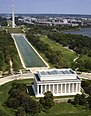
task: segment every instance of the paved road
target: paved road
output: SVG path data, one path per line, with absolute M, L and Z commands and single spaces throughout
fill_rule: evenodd
M 34 76 L 31 72 L 31 75 L 30 73 L 28 74 L 22 74 L 21 76 L 21 74 L 9 76 L 5 77 L 0 79 L 0 85 L 2 85 L 11 81 L 16 80 L 25 79 L 29 79 L 34 78 Z
M 14 80 L 27 79 L 33 79 L 34 77 L 35 76 L 31 73 L 27 73 L 29 74 L 21 74 L 13 75 L 1 78 L 0 81 L 0 85 L 2 85 L 9 82 Z M 88 79 L 91 80 L 91 73 L 87 73 L 81 72 L 83 73 L 79 74 L 80 78 Z
M 84 79 L 82 78 L 87 79 L 91 80 L 91 73 L 87 73 L 83 72 L 80 74 L 79 73 L 80 78 Z

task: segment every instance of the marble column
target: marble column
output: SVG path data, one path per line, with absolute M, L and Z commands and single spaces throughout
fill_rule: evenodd
M 37 85 L 37 96 L 39 93 L 39 85 Z
M 62 83 L 61 85 L 61 95 L 62 93 Z
M 65 92 L 63 93 L 66 93 L 66 83 L 65 86 Z
M 58 83 L 57 86 L 57 92 L 56 92 L 58 95 Z
M 70 82 L 69 85 L 69 91 L 68 89 L 69 92 L 67 93 L 70 93 Z
M 43 86 L 41 84 L 41 95 L 43 91 Z
M 51 89 L 51 85 L 49 85 L 49 91 L 51 90 L 50 87 Z
M 54 87 L 55 85 L 53 83 L 53 95 L 54 93 Z
M 72 93 L 73 93 L 75 88 L 74 87 L 74 83 L 72 83 Z
M 81 83 L 79 83 L 79 93 L 81 88 Z
M 76 83 L 76 94 L 78 91 L 78 83 Z

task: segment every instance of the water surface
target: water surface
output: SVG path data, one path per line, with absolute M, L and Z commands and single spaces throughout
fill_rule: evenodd
M 18 47 L 23 60 L 26 67 L 26 68 L 35 67 L 48 67 L 46 65 L 34 50 L 26 40 L 24 37 L 25 36 L 18 34 L 20 35 L 13 35 L 17 44 Z
M 82 28 L 78 30 L 65 31 L 64 33 L 67 33 L 80 35 L 91 37 L 91 28 Z

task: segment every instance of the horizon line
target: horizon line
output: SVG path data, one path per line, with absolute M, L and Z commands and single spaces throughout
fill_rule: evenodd
M 79 13 L 14 13 L 17 14 L 31 14 L 35 15 L 40 14 L 45 14 L 58 15 L 91 15 L 91 14 L 87 14 Z M 11 15 L 13 13 L 0 13 L 1 14 L 10 14 Z

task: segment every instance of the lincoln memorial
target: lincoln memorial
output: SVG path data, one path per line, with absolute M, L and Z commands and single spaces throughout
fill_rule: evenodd
M 76 93 L 81 94 L 81 81 L 79 77 L 76 73 L 76 72 L 69 68 L 70 69 L 53 69 L 38 71 L 35 75 L 33 89 L 36 97 L 43 97 L 45 92 L 50 91 L 53 93 L 53 96 L 67 96 L 74 95 L 78 94 Z

